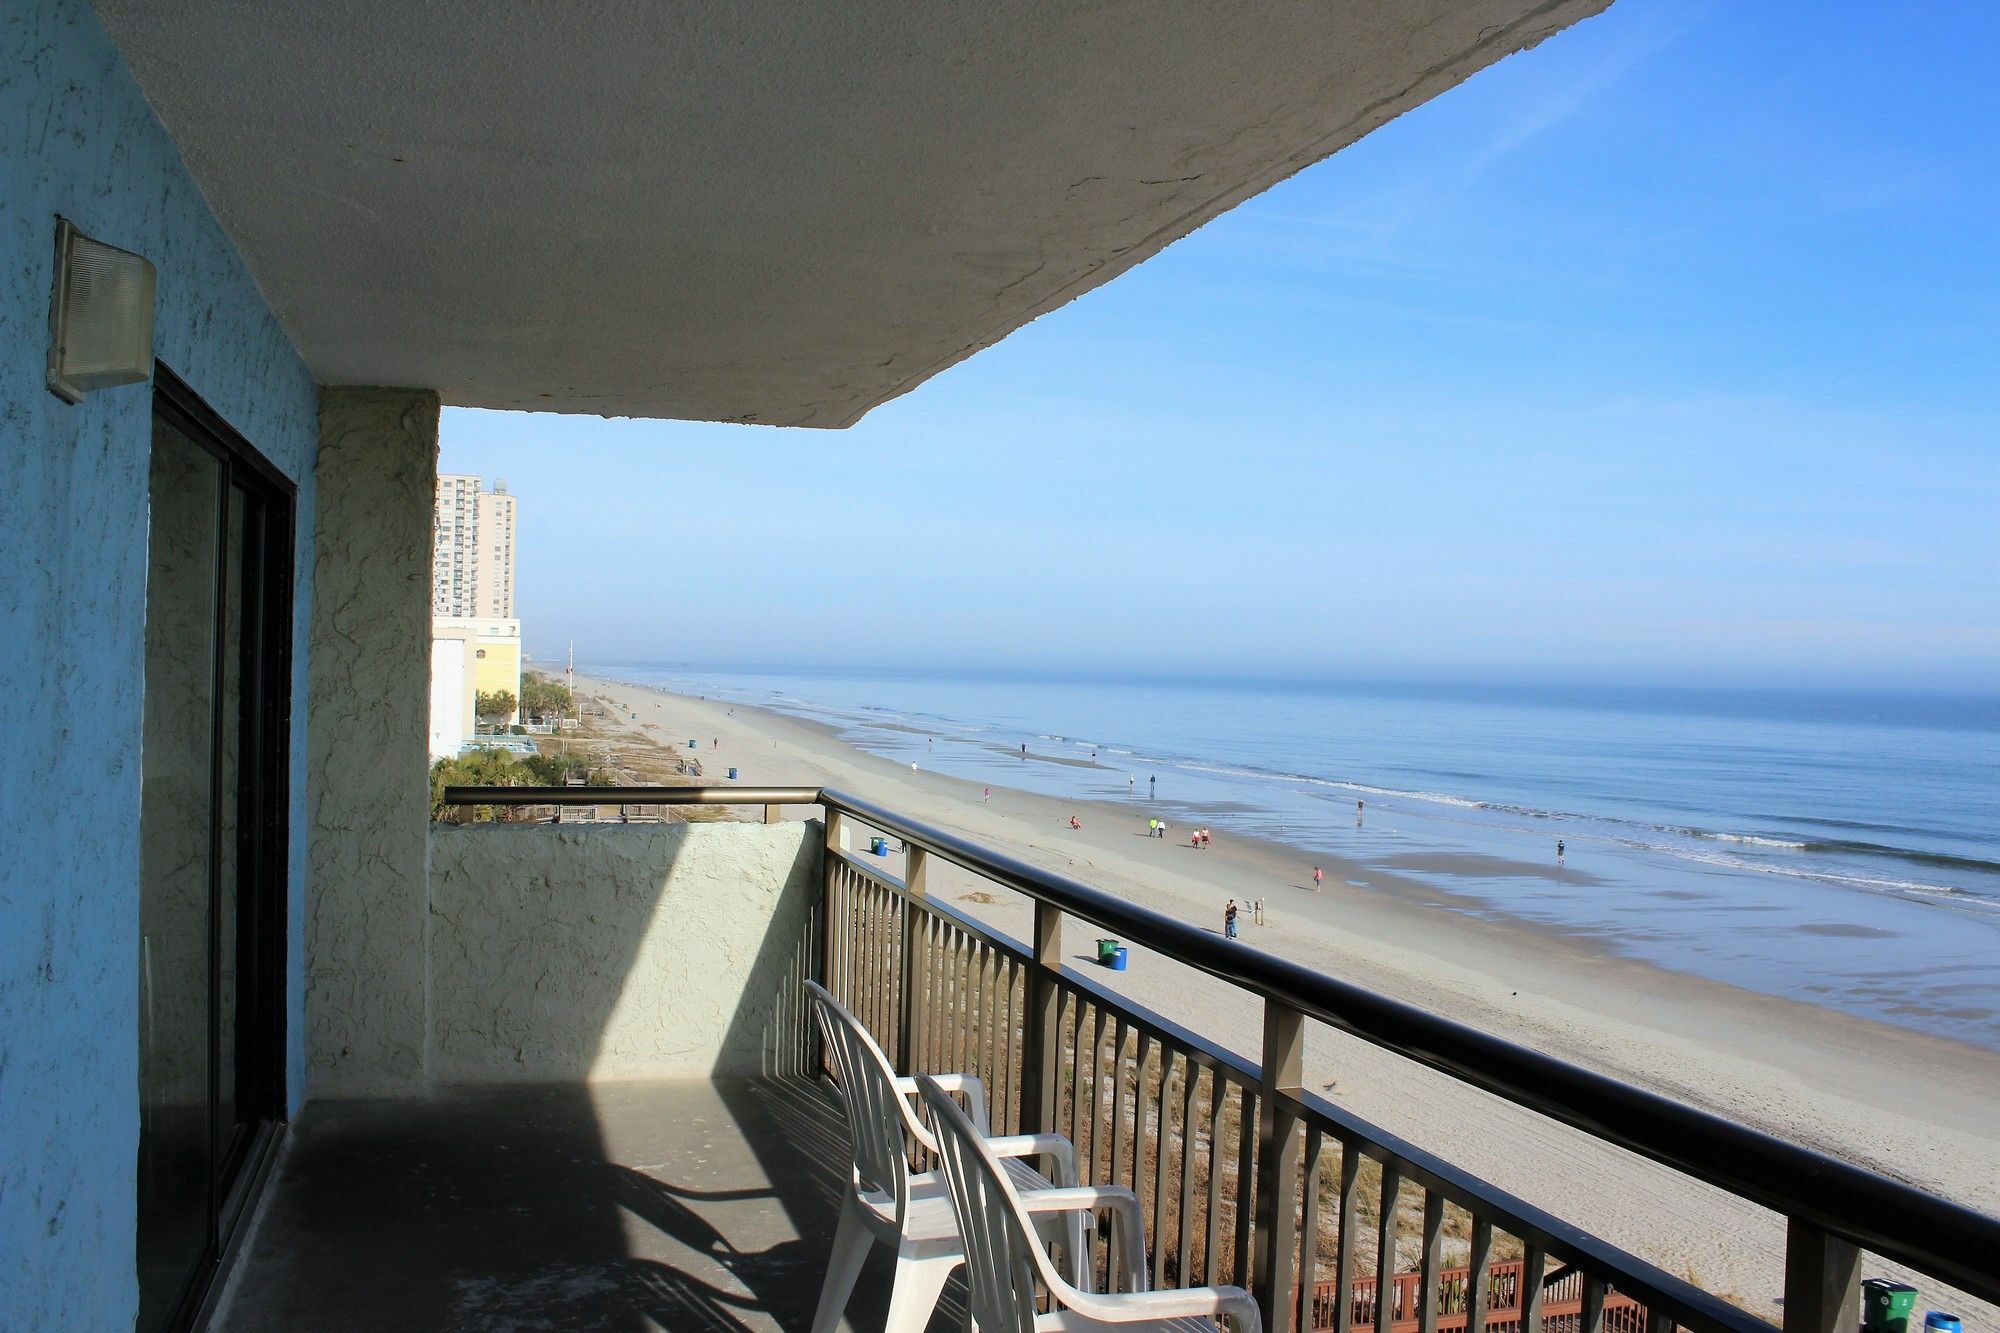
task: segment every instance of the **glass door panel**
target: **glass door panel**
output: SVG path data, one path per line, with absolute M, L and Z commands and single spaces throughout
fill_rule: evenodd
M 141 809 L 138 1267 L 141 1333 L 168 1333 L 186 1326 L 198 1309 L 245 1201 L 254 1149 L 282 1111 L 282 980 L 291 563 L 291 488 L 163 367 L 156 387 L 151 468 L 143 723 L 140 741 Z
M 156 425 L 152 461 L 145 667 L 146 688 L 141 753 L 140 1007 L 140 1111 L 138 1253 L 142 1330 L 168 1326 L 191 1275 L 207 1253 L 211 1210 L 211 1098 L 212 882 L 216 866 L 214 787 L 217 581 L 223 553 L 221 517 L 225 475 L 221 461 L 179 429 Z

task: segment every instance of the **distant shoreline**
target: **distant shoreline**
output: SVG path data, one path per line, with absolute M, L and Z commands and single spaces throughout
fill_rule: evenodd
M 639 720 L 624 724 L 667 745 L 693 737 L 713 773 L 735 765 L 745 785 L 830 785 L 1215 930 L 1226 898 L 1266 900 L 1268 926 L 1245 926 L 1243 941 L 1468 1024 L 1873 1167 L 1990 1211 L 2000 1211 L 2000 1186 L 1989 1166 L 1999 1155 L 2000 1052 L 1666 969 L 1609 952 L 1593 939 L 1468 913 L 1455 897 L 1418 876 L 1450 873 L 1417 849 L 1406 873 L 1362 872 L 1343 858 L 1220 830 L 1213 850 L 1193 851 L 1180 818 L 1169 841 L 1145 837 L 1145 802 L 1068 800 L 972 781 L 902 764 L 849 746 L 830 725 L 742 703 L 698 699 L 597 674 L 578 686 L 615 699 Z M 1308 1036 L 1307 1078 L 1352 1111 L 1449 1155 L 1499 1185 L 1603 1234 L 1619 1236 L 1652 1261 L 1717 1274 L 1760 1313 L 1774 1314 L 1783 1233 L 1771 1217 L 1661 1175 L 1631 1197 L 1607 1197 L 1593 1183 L 1633 1170 L 1628 1160 L 1566 1131 L 1551 1138 L 1546 1122 L 1334 1032 Z M 1238 1052 L 1256 1051 L 1262 1015 L 1245 994 L 1137 949 L 1129 972 L 1104 974 L 1103 981 Z M 933 865 L 933 893 L 1015 939 L 1031 934 L 1032 909 L 1018 897 Z M 1089 928 L 1070 922 L 1064 952 L 1087 964 Z M 1324 893 L 1309 888 L 1314 858 L 1327 873 Z

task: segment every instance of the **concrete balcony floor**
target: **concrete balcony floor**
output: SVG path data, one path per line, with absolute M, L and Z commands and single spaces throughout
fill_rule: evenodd
M 800 1079 L 487 1088 L 422 1099 L 312 1103 L 300 1117 L 265 1210 L 237 1270 L 219 1328 L 241 1333 L 371 1330 L 804 1330 L 811 1322 L 850 1156 L 840 1111 L 828 1093 Z M 861 1278 L 844 1327 L 879 1330 L 886 1314 L 891 1259 L 880 1249 Z M 954 1281 L 932 1328 L 962 1329 L 962 1294 Z

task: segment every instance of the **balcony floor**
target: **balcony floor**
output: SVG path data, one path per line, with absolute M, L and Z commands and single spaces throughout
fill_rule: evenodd
M 217 1326 L 226 1330 L 448 1330 L 458 1333 L 492 1330 L 806 1329 L 814 1311 L 849 1155 L 839 1108 L 827 1093 L 801 1080 L 549 1086 L 464 1090 L 423 1100 L 322 1102 L 305 1109 Z M 880 1329 L 886 1312 L 891 1260 L 878 1248 L 849 1307 L 849 1327 Z M 932 1327 L 962 1329 L 962 1298 L 954 1281 Z

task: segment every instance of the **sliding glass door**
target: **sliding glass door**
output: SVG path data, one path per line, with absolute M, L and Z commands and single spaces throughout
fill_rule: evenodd
M 139 1053 L 138 1269 L 142 1332 L 180 1328 L 195 1316 L 236 1220 L 257 1148 L 282 1114 L 282 978 L 293 491 L 288 483 L 163 367 L 155 391 L 150 482 L 141 782 Z

